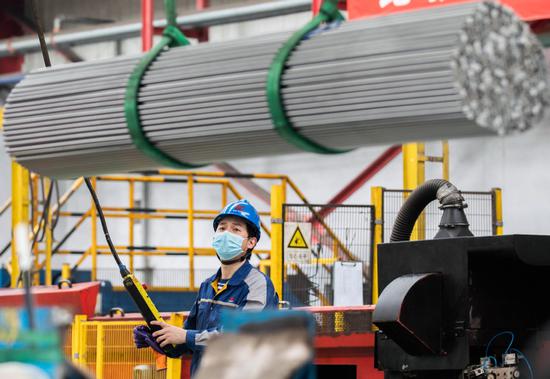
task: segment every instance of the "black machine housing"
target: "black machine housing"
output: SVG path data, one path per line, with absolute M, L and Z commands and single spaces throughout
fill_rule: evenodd
M 550 236 L 518 235 L 484 237 L 463 237 L 387 243 L 378 246 L 379 288 L 380 297 L 372 320 L 379 329 L 376 338 L 376 363 L 378 368 L 385 371 L 385 379 L 410 378 L 453 379 L 462 377 L 465 368 L 479 363 L 491 338 L 502 331 L 510 331 L 516 336 L 514 346 L 528 356 L 535 367 L 535 378 L 550 378 L 550 372 L 543 367 L 550 358 L 550 303 L 548 294 L 550 290 Z M 509 342 L 507 337 L 497 339 L 492 343 L 490 353 L 500 358 Z M 529 372 L 523 367 L 521 371 L 521 378 L 529 378 Z

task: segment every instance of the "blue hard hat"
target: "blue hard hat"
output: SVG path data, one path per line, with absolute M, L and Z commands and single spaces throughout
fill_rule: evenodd
M 216 230 L 222 218 L 226 216 L 233 216 L 238 217 L 246 221 L 254 230 L 253 236 L 259 240 L 261 235 L 261 231 L 260 218 L 258 213 L 256 209 L 246 200 L 239 200 L 226 205 L 225 207 L 215 218 L 213 223 L 214 231 Z

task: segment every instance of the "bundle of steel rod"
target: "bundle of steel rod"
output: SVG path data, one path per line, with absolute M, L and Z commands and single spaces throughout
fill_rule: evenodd
M 325 26 L 310 34 L 295 49 L 288 60 L 281 84 L 284 107 L 293 126 L 299 133 L 324 146 L 342 149 L 386 143 L 500 134 L 526 130 L 541 119 L 548 100 L 548 80 L 542 48 L 527 26 L 509 10 L 491 3 L 471 3 L 429 9 Z M 165 50 L 150 66 L 141 83 L 138 105 L 142 128 L 148 138 L 157 148 L 179 160 L 196 164 L 241 158 L 299 152 L 299 148 L 280 137 L 274 129 L 266 98 L 266 78 L 274 56 L 291 34 L 280 33 L 228 42 L 208 43 Z M 5 113 L 4 137 L 8 153 L 26 167 L 38 173 L 58 178 L 148 169 L 160 166 L 135 147 L 128 131 L 124 111 L 124 99 L 128 78 L 141 56 L 134 56 L 41 69 L 29 74 L 10 94 Z

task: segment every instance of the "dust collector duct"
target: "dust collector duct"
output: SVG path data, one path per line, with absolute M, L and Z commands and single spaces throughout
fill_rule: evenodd
M 390 242 L 409 241 L 414 226 L 418 218 L 427 205 L 435 200 L 439 200 L 441 206 L 446 212 L 459 213 L 453 214 L 451 218 L 459 222 L 459 226 L 463 231 L 463 235 L 472 235 L 468 228 L 468 223 L 462 209 L 467 207 L 460 192 L 453 184 L 443 179 L 433 179 L 427 181 L 415 189 L 408 197 L 398 213 L 391 233 Z M 452 225 L 440 225 L 440 233 L 442 228 L 455 228 L 454 221 Z M 449 217 L 443 217 L 444 220 Z M 459 212 L 452 212 L 455 210 Z
M 435 8 L 325 26 L 300 43 L 290 57 L 282 79 L 282 96 L 287 115 L 298 132 L 321 145 L 341 149 L 386 143 L 499 134 L 526 130 L 541 119 L 548 100 L 548 81 L 542 48 L 527 26 L 506 8 L 490 3 L 469 3 Z M 274 131 L 265 94 L 267 73 L 274 56 L 291 34 L 281 33 L 229 42 L 209 43 L 172 49 L 162 53 L 145 74 L 139 93 L 139 111 L 143 129 L 148 139 L 159 149 L 181 161 L 197 164 L 242 158 L 300 152 L 298 148 L 283 139 Z M 31 171 L 56 178 L 150 169 L 159 167 L 134 146 L 127 128 L 124 110 L 124 96 L 128 78 L 141 56 L 132 56 L 37 70 L 29 74 L 9 95 L 5 113 L 4 138 L 8 153 Z

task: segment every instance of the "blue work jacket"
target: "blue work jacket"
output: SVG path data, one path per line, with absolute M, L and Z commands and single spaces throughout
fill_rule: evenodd
M 236 271 L 228 282 L 218 291 L 218 281 L 221 276 L 221 268 L 216 274 L 204 281 L 201 285 L 196 299 L 184 324 L 183 328 L 187 330 L 186 343 L 177 347 L 183 351 L 192 352 L 191 375 L 195 373 L 200 361 L 203 351 L 206 346 L 208 339 L 222 331 L 222 325 L 220 325 L 220 312 L 224 309 L 257 310 L 277 307 L 279 300 L 278 296 L 270 279 L 254 267 L 247 260 L 243 265 Z

